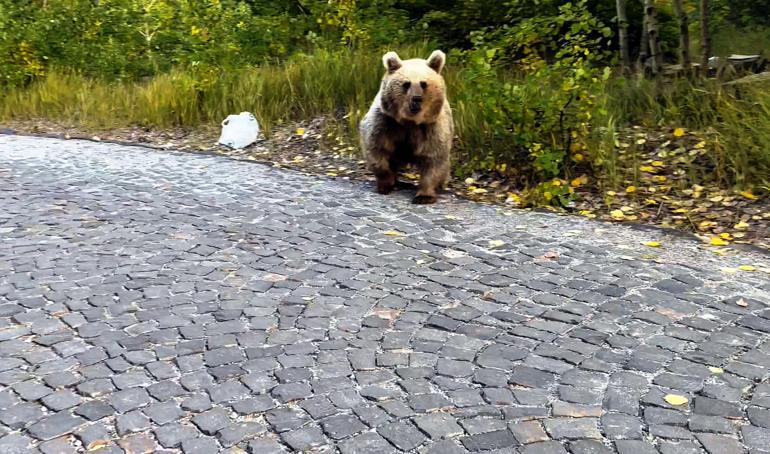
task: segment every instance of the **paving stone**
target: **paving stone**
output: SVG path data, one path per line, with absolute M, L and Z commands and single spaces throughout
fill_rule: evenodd
M 337 440 L 348 437 L 356 433 L 366 430 L 367 426 L 360 421 L 356 416 L 350 415 L 341 415 L 328 418 L 322 421 L 323 430 L 330 438 Z
M 244 422 L 237 422 L 222 429 L 217 433 L 218 438 L 221 444 L 226 447 L 230 447 L 263 433 L 266 431 L 266 426 L 258 422 L 250 421 Z
M 206 437 L 200 437 L 198 438 L 189 439 L 182 442 L 182 451 L 186 454 L 206 454 L 221 451 L 215 439 Z
M 192 418 L 192 422 L 197 426 L 200 431 L 207 435 L 213 435 L 220 430 L 230 425 L 230 419 L 227 411 L 222 408 L 215 408 L 199 414 Z
M 737 440 L 724 435 L 710 434 L 703 433 L 705 434 L 696 434 L 696 437 L 701 444 L 709 454 L 734 454 L 743 453 L 744 451 Z
M 432 413 L 419 416 L 413 418 L 414 423 L 422 432 L 426 434 L 432 439 L 448 438 L 464 434 L 463 429 L 457 424 L 456 419 L 445 413 Z
M 71 453 L 73 454 L 78 452 L 78 449 L 73 444 L 67 437 L 61 437 L 39 444 L 38 447 L 39 451 L 44 454 L 66 454 Z
M 134 411 L 118 416 L 116 419 L 116 428 L 118 435 L 123 436 L 130 433 L 140 432 L 150 428 L 150 420 L 145 415 L 138 411 Z
M 759 408 L 753 407 L 748 409 L 747 413 L 750 421 L 753 425 L 765 428 L 770 429 L 770 410 Z
M 200 433 L 193 427 L 187 424 L 177 423 L 171 423 L 166 425 L 154 428 L 153 431 L 160 445 L 166 448 L 174 448 L 180 446 L 183 441 L 196 438 Z
M 614 452 L 601 442 L 593 440 L 577 440 L 569 442 L 569 449 L 572 454 L 611 454 Z
M 661 441 L 658 448 L 661 454 L 701 454 L 705 453 L 698 443 L 693 441 Z
M 523 445 L 539 442 L 547 441 L 548 437 L 539 422 L 533 421 L 523 421 L 525 422 L 514 423 L 510 423 L 508 427 L 518 442 Z
M 135 434 L 120 439 L 117 444 L 122 448 L 122 452 L 129 453 L 143 453 L 141 454 L 159 452 L 157 443 L 147 434 Z
M 75 409 L 74 413 L 91 421 L 95 421 L 112 415 L 115 413 L 115 408 L 101 400 L 93 400 L 82 404 Z
M 49 440 L 69 433 L 82 424 L 85 423 L 85 419 L 73 415 L 64 411 L 45 417 L 29 427 L 27 432 L 32 436 L 41 440 Z
M 652 445 L 645 441 L 637 440 L 619 440 L 615 442 L 615 446 L 619 454 L 659 454 L 658 450 Z
M 518 446 L 518 443 L 511 432 L 507 430 L 501 430 L 497 431 L 474 435 L 462 438 L 461 441 L 464 446 L 468 451 L 473 452 L 485 451 L 499 449 L 508 449 Z
M 555 441 L 544 441 L 531 444 L 526 446 L 521 449 L 521 454 L 568 454 L 566 450 L 559 442 Z
M 12 429 L 20 429 L 25 427 L 44 417 L 45 413 L 41 405 L 34 403 L 19 403 L 8 408 L 7 410 L 0 412 L 0 422 Z
M 697 396 L 694 401 L 694 408 L 693 413 L 698 414 L 712 416 L 737 417 L 737 418 L 742 417 L 742 412 L 739 405 L 737 404 L 701 396 Z
M 14 433 L 0 437 L 0 449 L 5 454 L 25 454 L 30 452 L 30 447 L 34 441 L 30 438 L 19 433 Z
M 604 435 L 610 440 L 625 439 L 638 439 L 642 438 L 642 423 L 639 418 L 623 414 L 606 414 L 601 417 L 601 423 Z
M 741 427 L 741 432 L 744 443 L 750 448 L 760 450 L 766 449 L 770 444 L 770 430 L 749 425 Z M 702 444 L 703 440 L 701 440 Z
M 297 452 L 302 452 L 315 449 L 327 443 L 320 429 L 316 427 L 305 427 L 302 428 L 282 433 L 281 437 L 287 445 Z
M 343 454 L 391 454 L 396 452 L 392 445 L 378 434 L 372 432 L 368 432 L 343 441 L 339 445 L 340 452 Z
M 737 429 L 735 425 L 729 420 L 725 418 L 716 416 L 708 416 L 693 414 L 689 420 L 689 429 L 694 432 L 726 433 L 734 433 Z
M 264 437 L 262 438 L 258 438 L 250 441 L 248 446 L 250 454 L 284 454 L 288 452 L 278 441 L 272 438 Z
M 404 422 L 393 422 L 377 428 L 378 433 L 399 449 L 406 450 L 410 450 L 415 448 L 421 444 L 425 439 L 425 436 L 411 424 Z
M 132 388 L 114 393 L 107 399 L 107 403 L 121 413 L 127 412 L 131 410 L 145 406 L 151 402 L 152 400 L 144 388 Z
M 556 439 L 600 439 L 601 435 L 597 427 L 598 420 L 594 418 L 555 418 L 544 421 L 545 428 L 549 435 Z

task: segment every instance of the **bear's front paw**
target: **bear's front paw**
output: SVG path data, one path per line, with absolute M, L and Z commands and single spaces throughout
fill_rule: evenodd
M 413 204 L 432 204 L 436 202 L 437 201 L 437 197 L 436 196 L 426 195 L 417 195 L 412 201 Z
M 377 184 L 377 192 L 380 194 L 386 195 L 391 193 L 394 189 L 395 187 L 395 183 L 391 182 L 379 181 Z

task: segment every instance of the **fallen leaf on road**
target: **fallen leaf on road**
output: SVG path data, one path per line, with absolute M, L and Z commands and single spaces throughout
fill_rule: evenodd
M 504 241 L 500 240 L 490 240 L 489 243 L 489 247 L 494 248 L 500 247 L 504 245 L 505 243 Z
M 736 305 L 740 306 L 741 307 L 748 307 L 748 303 L 742 298 L 741 298 L 736 301 Z
M 661 247 L 661 243 L 656 241 L 650 241 L 642 243 L 645 245 L 645 246 L 657 248 Z
M 710 241 L 710 244 L 714 246 L 724 246 L 729 244 L 728 242 L 719 237 L 712 237 Z
M 667 394 L 664 398 L 665 401 L 670 404 L 676 406 L 678 406 L 686 404 L 689 400 L 684 396 L 672 394 Z
M 756 271 L 756 267 L 755 267 L 751 265 L 742 265 L 737 268 L 743 271 L 749 272 L 753 272 Z
M 724 370 L 722 368 L 716 367 L 709 367 L 709 369 L 712 373 L 716 374 L 720 374 L 724 373 Z
M 401 236 L 405 235 L 401 232 L 394 230 L 390 230 L 383 232 L 384 235 L 391 236 Z

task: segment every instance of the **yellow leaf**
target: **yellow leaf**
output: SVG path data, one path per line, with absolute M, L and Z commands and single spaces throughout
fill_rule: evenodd
M 642 138 L 640 138 L 636 140 L 636 144 L 641 145 L 645 143 L 646 143 L 646 139 Z
M 296 130 L 296 134 L 300 136 L 304 135 L 305 133 L 305 129 L 303 128 L 299 128 Z
M 654 172 L 655 170 L 655 168 L 651 166 L 640 166 L 640 171 L 645 172 Z
M 693 147 L 696 149 L 701 149 L 705 148 L 706 144 L 706 142 L 704 141 L 702 141 L 700 142 Z
M 596 216 L 595 214 L 588 210 L 582 210 L 578 213 L 582 216 L 584 216 L 590 218 L 595 218 Z
M 521 197 L 517 194 L 509 192 L 507 195 L 506 201 L 505 202 L 509 204 L 513 204 L 518 205 L 521 203 Z
M 413 180 L 415 180 L 419 178 L 420 177 L 416 174 L 412 173 L 404 173 L 403 176 L 408 179 Z
M 737 272 L 737 270 L 733 268 L 731 268 L 725 267 L 727 268 L 722 268 L 722 270 L 720 270 L 726 274 L 736 274 Z
M 483 194 L 488 192 L 486 189 L 482 188 L 477 188 L 473 187 L 472 192 L 472 193 L 477 194 Z M 469 188 L 470 190 L 470 187 Z
M 676 128 L 673 132 L 674 137 L 680 137 L 684 136 L 685 132 L 684 128 Z
M 625 191 L 630 194 L 635 193 L 637 190 L 638 189 L 634 186 L 628 186 Z
M 656 248 L 661 247 L 661 243 L 656 241 L 650 241 L 648 242 L 644 242 L 643 244 L 649 247 L 653 247 Z
M 686 404 L 689 400 L 684 396 L 673 394 L 667 394 L 664 398 L 665 401 L 671 405 L 678 406 Z
M 665 182 L 667 181 L 667 177 L 662 175 L 655 175 L 657 176 L 653 176 L 653 180 L 658 182 L 661 183 Z
M 489 242 L 489 246 L 492 248 L 496 248 L 504 245 L 505 243 L 504 241 L 500 240 L 490 240 Z
M 710 244 L 714 246 L 724 246 L 729 244 L 729 243 L 718 237 L 712 237 L 710 241 Z
M 741 195 L 746 198 L 751 200 L 755 200 L 758 198 L 757 196 L 753 194 L 751 190 L 746 190 L 748 191 L 744 191 L 740 192 Z
M 573 160 L 577 162 L 581 162 L 584 158 L 584 157 L 582 154 L 578 153 L 572 157 Z
M 405 235 L 401 232 L 394 230 L 390 230 L 383 232 L 384 235 L 391 236 L 401 236 Z
M 742 265 L 737 268 L 743 271 L 749 272 L 753 272 L 756 271 L 756 267 L 755 267 L 751 265 Z
M 709 369 L 712 373 L 716 374 L 720 374 L 724 373 L 724 370 L 722 368 L 716 367 L 709 367 Z
M 471 185 L 475 183 L 475 181 L 474 179 L 469 177 L 470 178 L 466 178 L 464 181 L 466 185 Z
M 624 215 L 623 211 L 619 210 L 612 210 L 610 214 L 612 218 L 616 220 L 620 220 L 624 219 L 625 215 Z
M 654 161 L 650 164 L 655 167 L 662 167 L 664 166 L 664 162 L 660 161 Z
M 722 233 L 720 233 L 719 237 L 725 240 L 731 240 L 733 239 L 731 234 L 726 232 Z
M 579 187 L 584 184 L 588 183 L 588 177 L 585 175 L 581 175 L 581 176 L 576 178 L 571 181 L 570 185 L 573 187 Z
M 740 230 L 747 229 L 749 226 L 749 224 L 743 221 L 741 221 L 735 225 L 734 228 Z

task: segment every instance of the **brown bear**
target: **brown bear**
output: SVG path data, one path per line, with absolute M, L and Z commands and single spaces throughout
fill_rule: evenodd
M 451 109 L 445 93 L 445 83 L 441 73 L 445 63 L 445 54 L 436 49 L 427 60 L 419 59 L 401 60 L 395 52 L 388 52 L 383 57 L 383 63 L 386 69 L 380 88 L 368 112 L 360 123 L 360 135 L 362 148 L 367 158 L 369 168 L 377 178 L 377 192 L 388 195 L 395 187 L 397 173 L 405 164 L 414 164 L 421 175 L 417 193 L 412 202 L 419 204 L 436 203 L 438 191 L 448 182 L 450 174 L 450 155 L 454 129 Z

